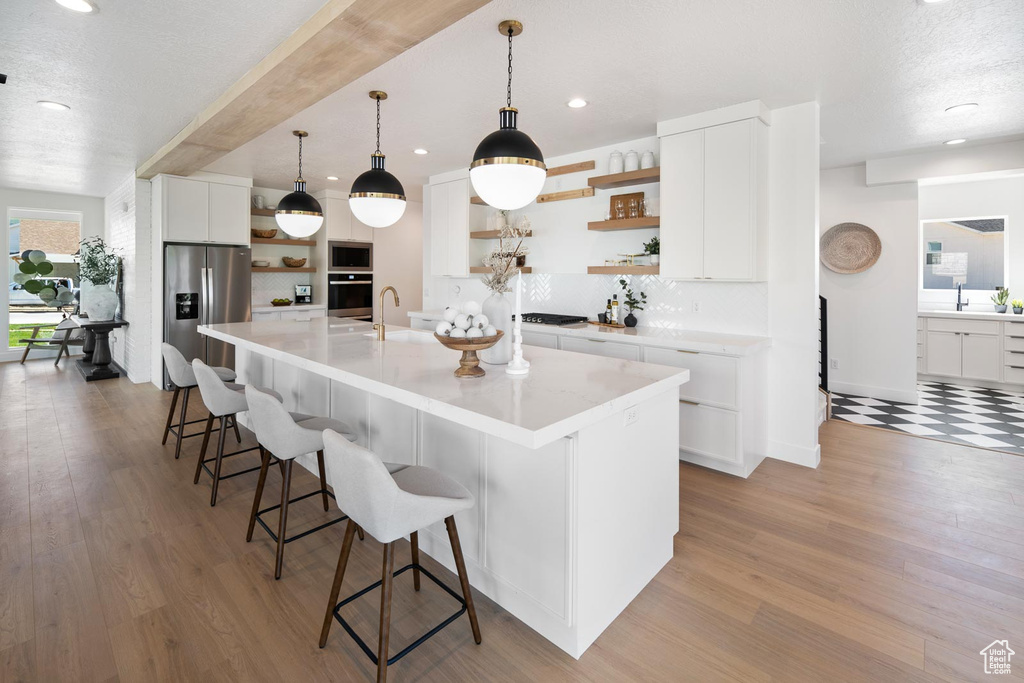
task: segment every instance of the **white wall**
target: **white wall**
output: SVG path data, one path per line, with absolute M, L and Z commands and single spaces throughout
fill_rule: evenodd
M 882 253 L 877 263 L 865 272 L 854 274 L 838 274 L 820 265 L 820 294 L 828 299 L 829 332 L 829 357 L 839 362 L 839 368 L 829 370 L 830 389 L 839 393 L 899 401 L 916 402 L 916 332 L 918 241 L 918 186 L 915 182 L 869 187 L 865 181 L 865 165 L 821 171 L 821 211 L 820 230 L 822 234 L 838 223 L 855 222 L 867 225 L 877 233 L 882 243 Z
M 1024 175 L 999 179 L 931 185 L 921 185 L 919 192 L 919 218 L 923 221 L 961 218 L 1006 216 L 1005 233 L 1005 247 L 1008 258 L 1007 283 L 1012 298 L 1024 298 Z M 955 304 L 955 296 L 947 291 L 928 290 L 919 292 L 920 303 L 929 309 L 952 308 Z M 987 293 L 978 294 L 971 292 L 969 310 L 992 311 L 992 304 Z
M 396 224 L 387 228 L 375 229 L 373 234 L 374 252 L 374 303 L 373 320 L 379 320 L 379 292 L 388 285 L 395 287 L 399 294 L 400 304 L 397 308 L 389 294 L 385 299 L 385 325 L 409 326 L 408 312 L 423 309 L 423 269 L 421 256 L 424 252 L 423 245 L 423 207 L 421 202 L 409 201 L 403 216 Z
M 944 148 L 940 150 L 867 161 L 867 181 L 868 185 L 922 181 L 932 179 L 961 179 L 967 174 L 986 174 L 994 176 L 1024 168 L 1024 140 L 983 145 L 970 144 Z
M 769 301 L 772 343 L 768 361 L 768 456 L 812 467 L 821 461 L 817 436 L 818 278 L 819 164 L 819 104 L 812 102 L 773 111 L 770 133 L 769 192 Z
M 95 236 L 104 236 L 104 202 L 102 198 L 77 195 L 0 187 L 0 220 L 4 221 L 0 231 L 6 246 L 8 213 L 9 209 L 16 208 L 77 212 L 82 214 L 82 237 Z M 6 284 L 0 291 L 0 330 L 7 330 L 9 323 L 9 299 L 8 288 Z M 0 346 L 0 361 L 14 360 L 21 357 L 22 351 L 7 351 L 5 341 Z M 44 352 L 34 353 L 32 357 L 42 356 Z M 4 274 L 5 281 L 8 276 Z
M 152 340 L 152 280 L 150 275 L 152 254 L 151 241 L 151 182 L 137 179 L 133 173 L 127 177 L 104 199 L 105 211 L 105 240 L 112 246 L 120 250 L 122 256 L 124 283 L 124 306 L 121 316 L 129 323 L 127 327 L 116 330 L 111 334 L 111 350 L 114 361 L 124 369 L 131 380 L 136 383 L 150 381 L 151 357 L 154 351 Z

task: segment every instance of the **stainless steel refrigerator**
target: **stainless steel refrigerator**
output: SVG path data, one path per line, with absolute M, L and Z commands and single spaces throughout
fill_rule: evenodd
M 212 366 L 234 367 L 234 346 L 217 340 L 211 339 L 197 332 L 197 325 L 249 321 L 251 317 L 251 251 L 249 247 L 214 246 L 177 244 L 166 244 L 164 250 L 164 341 L 176 347 L 188 361 L 197 358 Z M 172 388 L 165 367 L 164 372 L 164 386 L 168 389 Z

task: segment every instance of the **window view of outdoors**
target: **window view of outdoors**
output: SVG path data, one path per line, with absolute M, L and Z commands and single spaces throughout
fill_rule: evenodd
M 943 222 L 939 221 L 923 223 L 922 244 L 924 252 L 923 289 L 955 289 L 959 283 L 967 290 L 991 290 L 1005 286 L 1004 269 L 1004 219 L 971 219 Z
M 65 290 L 73 291 L 79 287 L 78 268 L 74 255 L 79 250 L 80 222 L 76 220 L 53 220 L 18 216 L 13 210 L 9 225 L 9 270 L 8 281 L 9 303 L 9 323 L 8 348 L 25 348 L 18 341 L 34 336 L 49 337 L 65 313 L 72 310 L 74 302 Z

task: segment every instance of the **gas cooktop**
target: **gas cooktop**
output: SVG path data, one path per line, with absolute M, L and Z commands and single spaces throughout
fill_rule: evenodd
M 588 318 L 584 316 L 563 315 L 559 314 L 539 313 L 524 313 L 522 317 L 523 322 L 530 323 L 535 323 L 562 326 L 588 322 Z

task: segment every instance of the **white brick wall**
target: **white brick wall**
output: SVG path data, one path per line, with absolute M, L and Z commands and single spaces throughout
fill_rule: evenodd
M 116 331 L 112 336 L 112 354 L 115 361 L 125 370 L 132 381 L 136 383 L 150 381 L 150 359 L 152 351 L 151 332 L 150 277 L 151 253 L 151 185 L 148 181 L 135 179 L 134 172 L 104 199 L 105 215 L 105 240 L 112 246 L 120 250 L 123 260 L 124 284 L 124 309 L 121 314 L 129 323 L 128 327 Z

